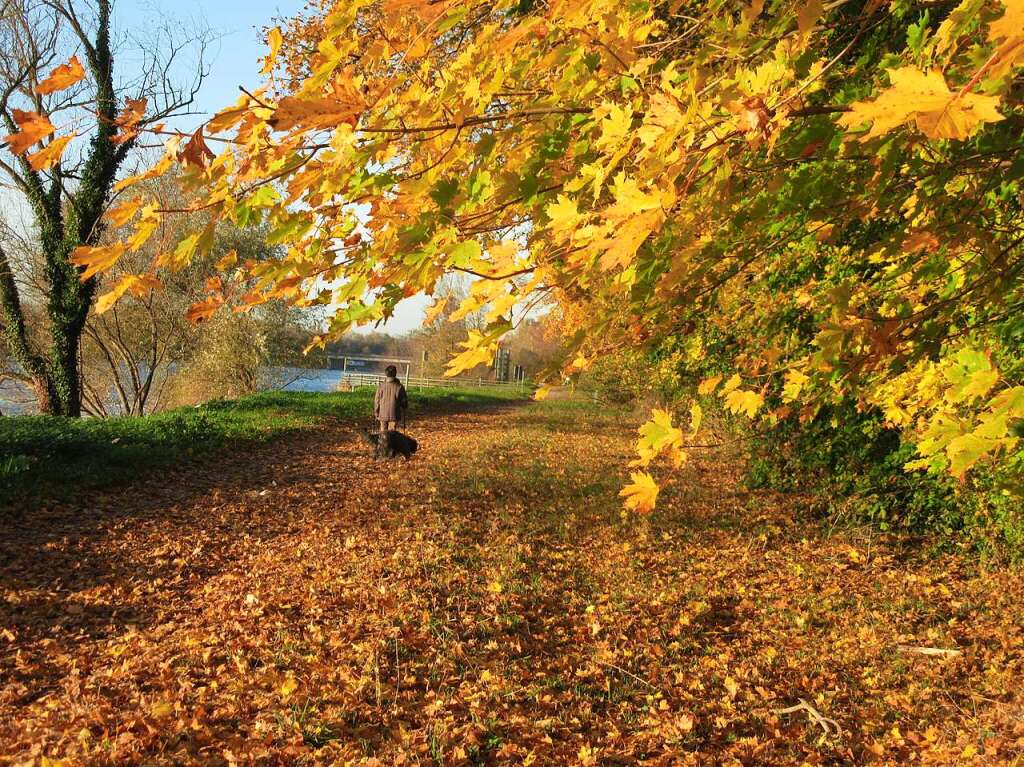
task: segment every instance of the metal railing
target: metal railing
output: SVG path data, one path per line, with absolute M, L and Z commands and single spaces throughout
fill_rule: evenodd
M 417 376 L 406 376 L 400 378 L 407 388 L 435 387 L 446 388 L 484 388 L 488 387 L 525 390 L 528 383 L 524 381 L 514 382 L 501 382 L 488 380 L 481 378 L 440 378 Z M 348 386 L 354 388 L 361 386 L 376 386 L 386 377 L 379 374 L 346 371 L 342 375 L 338 385 L 339 389 Z

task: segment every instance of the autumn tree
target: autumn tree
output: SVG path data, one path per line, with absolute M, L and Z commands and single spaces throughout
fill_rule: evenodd
M 827 5 L 816 0 L 716 0 L 504 2 L 326 0 L 268 36 L 267 83 L 222 112 L 188 141 L 191 182 L 207 190 L 202 210 L 212 218 L 267 221 L 288 255 L 253 272 L 265 285 L 250 299 L 287 295 L 298 304 L 324 306 L 333 318 L 328 335 L 388 316 L 397 302 L 454 273 L 476 277 L 466 308 L 483 311 L 486 326 L 470 330 L 448 372 L 486 365 L 511 327 L 514 308 L 539 300 L 555 300 L 569 327 L 561 375 L 576 375 L 610 353 L 684 337 L 707 376 L 692 388 L 692 396 L 764 425 L 809 421 L 839 404 L 876 412 L 918 445 L 908 469 L 963 476 L 979 463 L 1019 466 L 1019 425 L 1024 413 L 1018 330 L 1024 231 L 1020 201 L 1020 67 L 1024 63 L 1023 0 L 868 0 Z M 677 464 L 689 438 L 673 412 L 661 411 L 643 430 L 628 505 L 642 512 L 654 507 L 657 486 L 649 468 L 666 453 Z M 204 152 L 207 133 L 229 142 L 217 158 Z M 179 245 L 182 256 L 203 252 L 199 231 Z M 700 428 L 702 407 L 694 401 L 689 432 Z
M 106 225 L 102 217 L 115 190 L 118 175 L 135 149 L 142 129 L 159 131 L 161 122 L 185 111 L 192 102 L 205 72 L 201 58 L 206 38 L 203 33 L 165 37 L 156 49 L 112 38 L 112 3 L 106 0 L 5 0 L 0 11 L 0 45 L 5 53 L 0 64 L 0 116 L 6 127 L 6 158 L 0 158 L 0 169 L 29 214 L 43 264 L 43 299 L 46 328 L 33 330 L 17 262 L 0 241 L 0 328 L 21 375 L 28 379 L 43 413 L 79 416 L 82 398 L 78 362 L 79 343 L 96 290 L 98 264 L 71 258 L 99 245 Z M 176 61 L 189 47 L 198 53 L 194 79 L 181 88 L 172 84 Z M 138 47 L 144 60 L 128 69 L 117 66 L 120 54 Z

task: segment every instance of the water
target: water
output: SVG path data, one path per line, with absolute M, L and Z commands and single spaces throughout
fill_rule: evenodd
M 336 391 L 345 374 L 340 370 L 319 369 L 315 370 L 277 367 L 267 369 L 267 388 L 288 391 L 313 392 L 329 392 Z
M 331 392 L 337 390 L 344 373 L 339 370 L 289 368 L 285 367 L 269 367 L 264 371 L 265 375 L 264 387 L 268 389 L 281 389 L 287 391 L 318 392 Z M 0 384 L 0 412 L 7 416 L 30 414 L 36 412 L 35 401 L 30 390 L 19 382 L 7 381 Z
M 35 402 L 32 392 L 23 383 L 12 381 L 5 381 L 0 384 L 0 413 L 6 416 L 29 414 L 35 411 Z

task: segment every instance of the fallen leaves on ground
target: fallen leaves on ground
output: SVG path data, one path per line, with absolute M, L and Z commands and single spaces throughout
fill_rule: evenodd
M 352 427 L 336 423 L 252 452 L 84 499 L 75 507 L 54 507 L 0 521 L 0 764 L 134 764 L 571 765 L 1008 763 L 1024 752 L 1020 685 L 1024 639 L 1020 578 L 952 556 L 930 556 L 893 538 L 823 533 L 815 522 L 799 521 L 797 498 L 743 491 L 733 455 L 696 453 L 646 518 L 623 517 L 617 493 L 637 425 L 556 402 L 419 419 L 411 430 L 422 446 L 413 462 L 373 463 Z

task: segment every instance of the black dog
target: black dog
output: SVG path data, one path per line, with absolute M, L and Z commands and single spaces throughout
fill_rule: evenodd
M 416 440 L 398 431 L 375 432 L 370 429 L 366 429 L 363 435 L 365 441 L 375 448 L 374 458 L 394 458 L 401 454 L 407 460 L 418 450 L 418 444 Z

